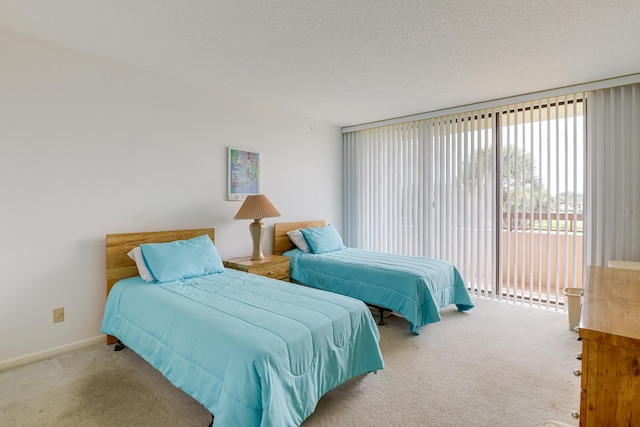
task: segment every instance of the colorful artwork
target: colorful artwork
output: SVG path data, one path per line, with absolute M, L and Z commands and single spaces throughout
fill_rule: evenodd
M 229 148 L 228 155 L 228 169 L 229 173 L 228 190 L 228 200 L 244 200 L 248 194 L 259 194 L 260 186 L 260 153 L 258 152 L 239 149 Z

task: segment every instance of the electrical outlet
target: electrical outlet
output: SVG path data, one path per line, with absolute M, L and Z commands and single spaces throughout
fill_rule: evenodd
M 53 309 L 53 323 L 59 323 L 64 321 L 64 307 L 60 307 L 62 308 L 57 308 Z

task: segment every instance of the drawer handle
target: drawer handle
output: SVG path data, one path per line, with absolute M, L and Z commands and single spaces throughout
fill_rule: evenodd
M 272 271 L 267 274 L 269 275 L 273 275 L 274 273 L 274 271 Z
M 578 377 L 581 376 L 582 373 L 580 369 L 575 369 L 572 371 L 574 375 Z
M 573 411 L 572 410 L 571 415 L 574 419 L 579 419 L 580 417 L 580 415 L 578 411 Z

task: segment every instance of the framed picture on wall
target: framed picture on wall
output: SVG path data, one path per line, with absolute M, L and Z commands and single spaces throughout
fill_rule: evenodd
M 260 194 L 260 153 L 256 151 L 238 148 L 228 147 L 228 200 L 243 201 L 247 195 Z

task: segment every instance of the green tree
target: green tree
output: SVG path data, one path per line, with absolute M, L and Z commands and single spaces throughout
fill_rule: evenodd
M 559 194 L 556 199 L 557 201 L 557 205 L 559 210 L 564 211 L 563 206 L 566 206 L 568 212 L 582 212 L 583 202 L 583 193 L 576 193 L 572 191 L 567 191 Z
M 501 148 L 501 161 L 500 165 L 501 175 L 500 185 L 502 189 L 502 210 L 513 212 L 539 212 L 548 210 L 548 192 L 541 180 L 532 155 L 522 148 L 506 145 Z M 493 145 L 475 152 L 466 167 L 467 174 L 465 180 L 467 184 L 489 189 L 493 187 L 495 166 L 495 158 Z

